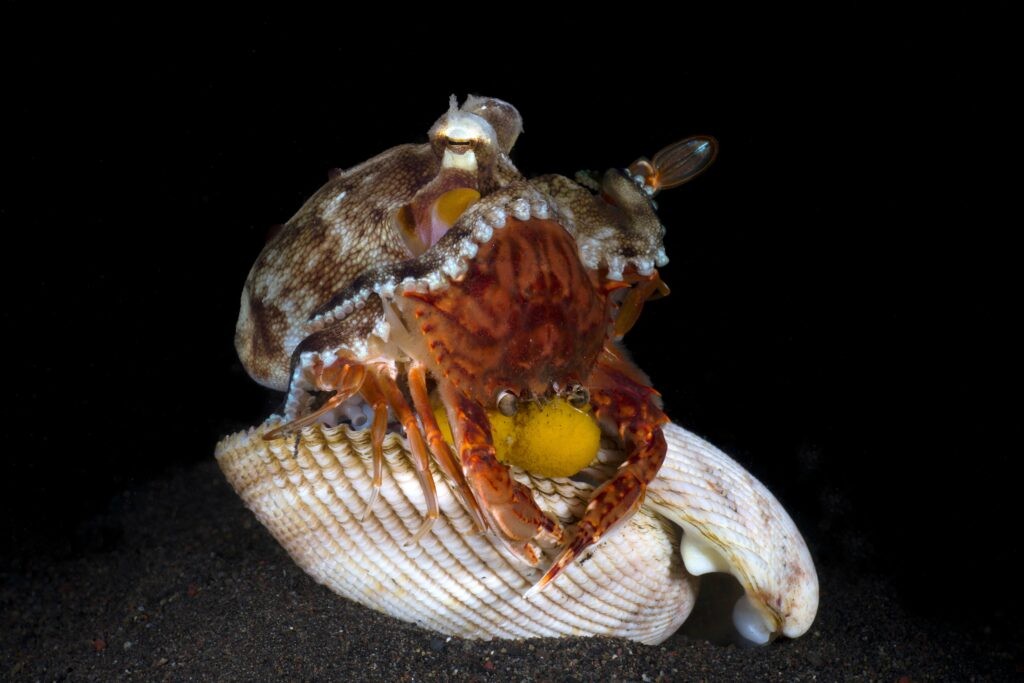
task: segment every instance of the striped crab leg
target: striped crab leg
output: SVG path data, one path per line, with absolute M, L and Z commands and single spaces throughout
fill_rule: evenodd
M 606 347 L 590 378 L 591 403 L 599 420 L 609 422 L 615 426 L 626 448 L 627 457 L 613 476 L 596 490 L 577 526 L 575 536 L 544 575 L 523 597 L 529 598 L 539 592 L 582 555 L 586 549 L 596 544 L 633 516 L 643 503 L 647 486 L 656 476 L 666 456 L 667 448 L 662 426 L 669 421 L 658 405 L 658 394 L 644 382 L 638 371 L 613 347 Z
M 440 383 L 441 396 L 446 408 L 466 480 L 496 538 L 500 540 L 510 552 L 533 567 L 540 561 L 541 552 L 533 541 L 537 539 L 559 544 L 563 541 L 563 531 L 560 524 L 542 511 L 535 502 L 530 489 L 512 478 L 506 466 L 497 460 L 487 415 L 479 404 L 458 390 L 447 380 Z
M 407 374 L 410 394 L 416 411 L 420 419 L 433 458 L 447 478 L 455 484 L 452 488 L 470 515 L 474 524 L 480 532 L 486 532 L 488 528 L 485 518 L 474 495 L 467 482 L 461 467 L 457 462 L 444 438 L 433 412 L 426 381 L 426 369 L 420 362 L 413 362 Z
M 425 497 L 427 513 L 419 529 L 404 545 L 410 546 L 417 544 L 430 530 L 439 515 L 439 510 L 434 480 L 429 468 L 429 459 L 428 452 L 414 414 L 392 375 L 382 367 L 374 374 L 374 379 L 391 409 L 405 428 L 411 460 Z

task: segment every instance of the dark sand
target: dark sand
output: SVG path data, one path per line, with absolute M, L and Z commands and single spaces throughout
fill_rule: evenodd
M 817 621 L 807 635 L 795 641 L 782 639 L 763 649 L 716 645 L 678 632 L 661 646 L 650 647 L 613 639 L 581 639 L 475 642 L 445 637 L 391 619 L 336 596 L 301 572 L 234 495 L 212 461 L 119 495 L 109 513 L 91 521 L 81 533 L 89 548 L 66 560 L 23 559 L 4 573 L 1 594 L 0 678 L 18 680 L 256 680 L 260 679 L 493 680 L 997 680 L 1021 675 L 1020 653 L 991 633 L 955 630 L 915 616 L 900 606 L 883 580 L 852 580 L 834 567 L 821 567 L 822 600 Z

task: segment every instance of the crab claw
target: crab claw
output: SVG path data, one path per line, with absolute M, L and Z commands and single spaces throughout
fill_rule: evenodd
M 580 529 L 571 544 L 565 549 L 539 581 L 524 593 L 523 598 L 527 600 L 540 592 L 579 557 L 583 550 L 594 543 L 591 534 L 580 533 Z
M 659 406 L 656 392 L 641 381 L 638 370 L 613 348 L 606 348 L 590 379 L 591 401 L 597 417 L 614 425 L 624 442 L 628 456 L 613 476 L 595 491 L 579 523 L 573 540 L 562 552 L 544 575 L 524 596 L 528 598 L 542 590 L 583 554 L 586 549 L 596 544 L 632 517 L 643 502 L 648 484 L 653 481 L 665 458 L 667 446 L 661 425 L 668 421 Z
M 578 526 L 572 542 L 566 547 L 539 581 L 524 594 L 524 598 L 528 599 L 542 590 L 566 568 L 575 562 L 586 549 L 595 545 L 632 517 L 642 504 L 647 485 L 633 472 L 624 468 L 595 492 Z

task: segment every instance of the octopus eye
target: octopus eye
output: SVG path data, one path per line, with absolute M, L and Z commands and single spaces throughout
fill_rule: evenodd
M 582 409 L 589 404 L 590 400 L 589 390 L 585 387 L 579 384 L 574 384 L 569 387 L 566 396 L 569 404 L 578 409 Z
M 456 154 L 463 154 L 472 150 L 476 145 L 476 141 L 472 139 L 461 139 L 453 138 L 449 136 L 445 140 L 447 148 Z
M 508 390 L 504 390 L 498 394 L 496 404 L 499 411 L 506 416 L 511 416 L 517 413 L 518 407 L 518 398 L 514 393 Z

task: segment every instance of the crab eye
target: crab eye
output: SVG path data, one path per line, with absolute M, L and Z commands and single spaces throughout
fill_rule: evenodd
M 496 404 L 499 412 L 506 416 L 511 416 L 517 413 L 518 407 L 518 398 L 514 393 L 508 390 L 504 390 L 498 394 Z
M 590 403 L 590 397 L 589 390 L 585 387 L 579 384 L 574 384 L 569 387 L 566 397 L 570 405 L 580 410 Z

